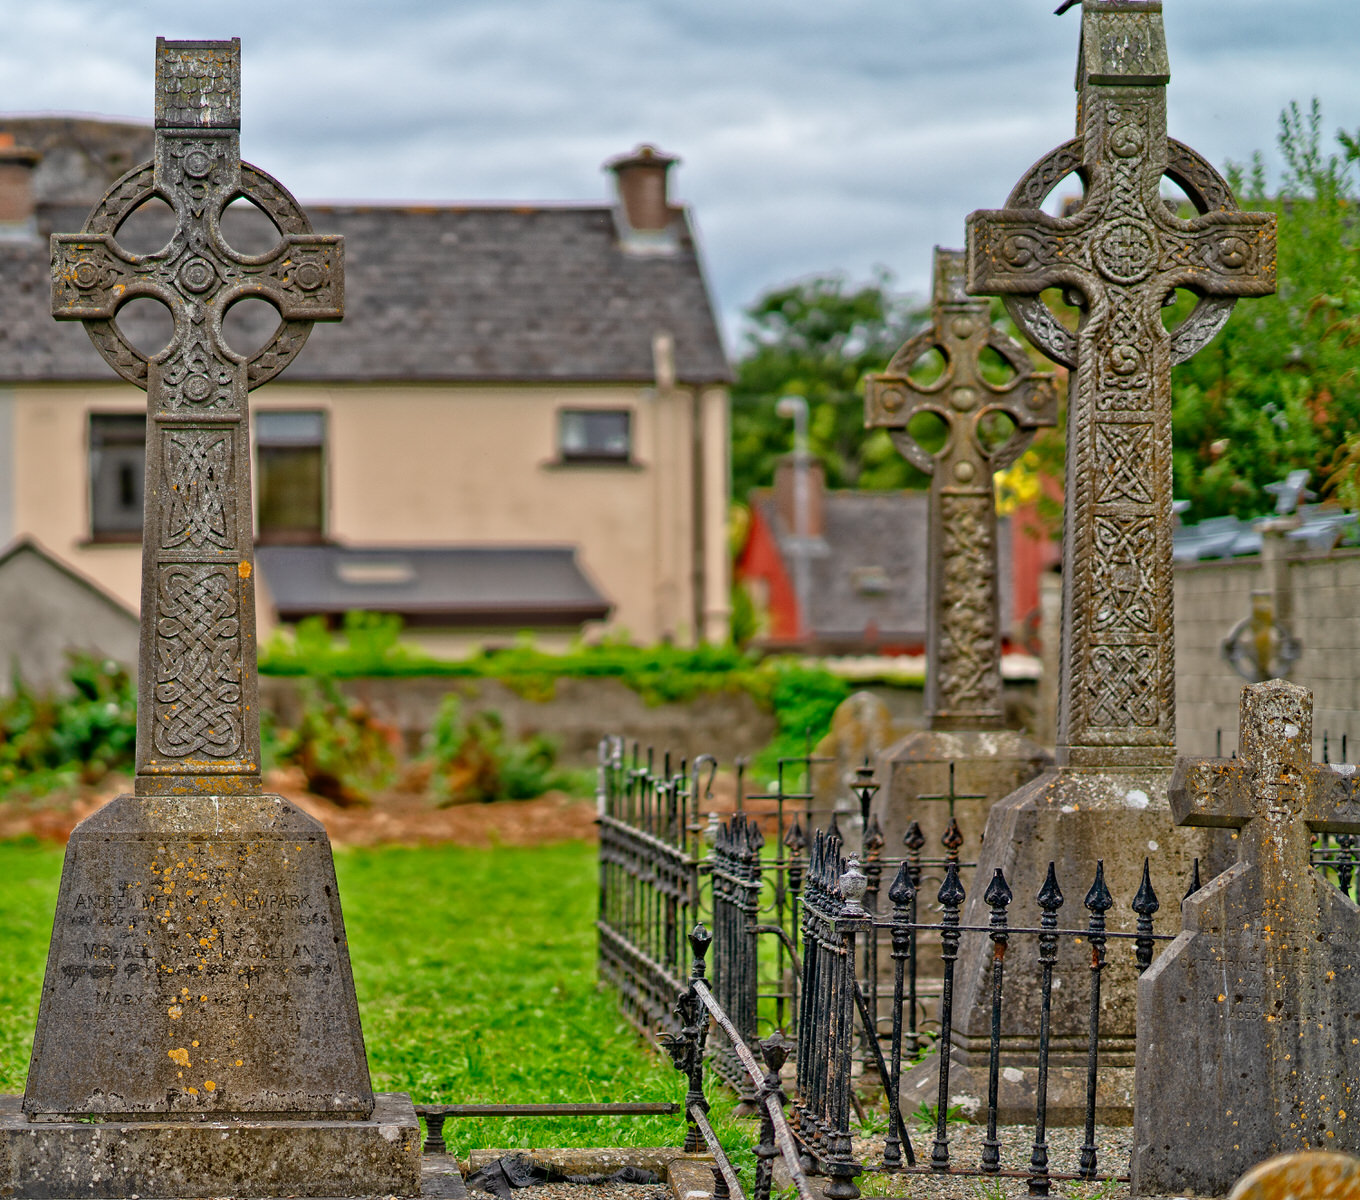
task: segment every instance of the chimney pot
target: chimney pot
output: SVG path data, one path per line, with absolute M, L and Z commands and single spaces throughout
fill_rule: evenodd
M 13 133 L 0 133 L 0 227 L 22 226 L 31 223 L 34 217 L 35 203 L 33 184 L 33 171 L 42 156 L 38 151 L 27 147 L 17 146 Z
M 605 168 L 615 173 L 619 200 L 630 229 L 639 232 L 657 232 L 668 228 L 676 210 L 670 205 L 668 195 L 668 172 L 671 166 L 680 161 L 676 156 L 665 154 L 652 145 L 643 143 L 630 154 L 619 156 L 606 162 Z
M 797 530 L 796 495 L 796 479 L 799 469 L 799 456 L 796 452 L 780 458 L 776 466 L 774 492 L 775 508 L 787 534 L 795 534 Z M 808 536 L 814 538 L 825 537 L 825 466 L 815 455 L 807 454 L 802 468 L 807 472 L 808 502 Z

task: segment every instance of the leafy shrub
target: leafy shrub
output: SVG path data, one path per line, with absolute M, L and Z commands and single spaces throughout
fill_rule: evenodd
M 430 730 L 431 789 L 442 805 L 466 802 L 489 802 L 499 799 L 532 799 L 554 788 L 566 786 L 573 782 L 569 775 L 556 768 L 557 742 L 540 733 L 515 742 L 507 738 L 501 716 L 494 711 L 478 712 L 464 720 L 458 696 L 447 695 Z
M 345 697 L 333 679 L 323 676 L 303 682 L 303 709 L 297 728 L 280 736 L 277 753 L 279 762 L 295 764 L 302 770 L 309 790 L 344 807 L 369 803 L 374 793 L 391 786 L 397 776 L 397 746 L 400 734 L 394 727 L 378 720 L 364 704 Z
M 16 677 L 11 695 L 0 701 L 0 794 L 19 790 L 36 796 L 59 786 L 100 783 L 110 772 L 132 768 L 135 760 L 136 718 L 136 688 L 132 676 L 122 665 L 83 654 L 72 654 L 67 674 L 68 690 L 39 695 Z

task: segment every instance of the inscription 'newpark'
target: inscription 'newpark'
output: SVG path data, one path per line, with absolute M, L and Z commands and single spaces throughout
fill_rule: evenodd
M 239 43 L 157 41 L 155 158 L 117 180 L 78 234 L 53 236 L 53 311 L 58 319 L 84 321 L 96 346 L 117 372 L 149 393 L 136 794 L 121 796 L 77 826 L 67 846 L 23 1110 L 30 1121 L 229 1117 L 366 1120 L 374 1107 L 330 846 L 320 825 L 280 797 L 260 793 L 247 392 L 280 372 L 300 349 L 313 322 L 342 316 L 341 239 L 315 235 L 295 201 L 279 184 L 239 159 Z M 122 304 L 145 295 L 166 304 L 175 318 L 174 340 L 149 360 L 126 343 L 114 321 Z M 263 298 L 283 317 L 272 341 L 251 359 L 235 353 L 222 339 L 223 312 L 245 296 Z M 278 246 L 264 255 L 240 255 L 224 242 L 218 225 L 224 207 L 241 197 L 258 204 L 281 232 Z M 117 242 L 117 230 L 134 209 L 157 196 L 177 219 L 173 238 L 156 254 L 130 255 Z M 370 1194 L 392 1190 L 388 1182 L 354 1184 Z
M 340 237 L 316 235 L 294 198 L 270 176 L 239 159 L 239 43 L 158 42 L 155 158 L 116 181 L 79 233 L 53 235 L 53 314 L 59 320 L 83 320 L 97 349 L 119 375 L 149 392 L 142 604 L 143 619 L 136 787 L 138 794 L 258 790 L 259 748 L 254 656 L 253 543 L 246 394 L 279 373 L 300 351 L 313 322 L 342 317 L 343 249 Z M 272 340 L 250 359 L 234 352 L 222 337 L 223 314 L 244 298 L 262 298 L 278 309 L 282 320 Z M 126 341 L 114 320 L 120 306 L 141 296 L 166 304 L 174 319 L 174 339 L 149 360 Z M 262 255 L 240 255 L 224 241 L 218 224 L 224 206 L 241 197 L 258 205 L 281 232 L 277 246 Z M 135 256 L 118 245 L 117 230 L 130 214 L 156 196 L 174 211 L 176 228 L 167 246 L 153 254 Z
M 992 475 L 1014 463 L 1039 428 L 1056 422 L 1057 394 L 1051 376 L 1035 373 L 1023 346 L 990 324 L 988 301 L 970 297 L 964 289 L 965 259 L 963 252 L 936 248 L 932 325 L 898 349 L 885 372 L 866 380 L 866 426 L 888 428 L 901 454 L 931 477 L 927 713 L 931 729 L 983 729 L 1003 726 L 996 516 Z M 908 431 L 914 416 L 932 412 L 948 429 L 944 445 L 936 452 L 927 451 Z M 935 350 L 945 363 L 939 376 L 926 384 L 911 377 L 912 366 Z M 998 443 L 987 438 L 984 423 L 992 416 L 1004 416 L 1014 423 L 1010 435 Z M 997 355 L 998 378 L 989 378 L 982 365 L 988 348 Z
M 969 292 L 1002 295 L 1013 317 L 1044 354 L 1070 368 L 1063 561 L 1064 607 L 1059 698 L 1058 762 L 1081 766 L 1172 765 L 1175 747 L 1171 497 L 1171 365 L 1190 358 L 1220 330 L 1238 297 L 1269 295 L 1275 287 L 1275 217 L 1239 211 L 1225 181 L 1198 153 L 1166 136 L 1165 86 L 1170 77 L 1159 0 L 1083 0 L 1078 136 L 1043 158 L 1020 180 L 1003 210 L 974 212 L 968 220 Z M 1083 200 L 1072 216 L 1048 217 L 1040 206 L 1060 182 L 1074 173 L 1086 187 Z M 1179 287 L 1200 297 L 1193 314 L 1173 333 L 1164 328 L 1160 310 Z M 1074 334 L 1057 321 L 1039 295 L 1059 287 L 1079 306 L 1079 328 Z M 1170 211 L 1160 192 L 1164 176 L 1182 187 L 1198 214 L 1187 221 Z

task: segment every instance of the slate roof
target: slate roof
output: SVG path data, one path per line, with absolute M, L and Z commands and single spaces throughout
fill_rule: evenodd
M 927 635 L 929 496 L 925 491 L 879 492 L 829 489 L 822 494 L 824 536 L 814 539 L 810 573 L 810 627 L 814 643 L 830 652 L 869 644 L 924 645 Z M 773 531 L 789 575 L 793 579 L 792 530 L 783 522 L 771 491 L 753 492 L 752 499 Z M 1000 599 L 1003 628 L 1010 609 L 1009 521 L 1001 520 L 998 532 Z
M 575 627 L 586 621 L 606 619 L 612 607 L 580 569 L 574 547 L 426 546 L 411 547 L 329 546 L 260 546 L 255 558 L 280 620 L 293 621 L 312 615 L 338 615 L 354 610 L 400 614 L 408 625 L 464 626 Z
M 340 325 L 318 325 L 286 376 L 289 381 L 644 382 L 654 379 L 653 337 L 663 331 L 673 336 L 677 380 L 690 385 L 728 381 L 730 373 L 687 213 L 678 210 L 669 237 L 672 253 L 658 252 L 657 244 L 631 250 L 619 239 L 614 210 L 608 205 L 303 205 L 317 231 L 346 237 L 346 318 Z M 48 233 L 80 230 L 89 205 L 54 202 L 45 183 L 35 232 L 26 237 L 9 233 L 0 244 L 0 381 L 109 379 L 114 376 L 93 349 L 80 325 L 51 319 Z M 263 341 L 274 321 L 243 323 L 243 331 Z M 129 319 L 128 334 L 137 343 L 145 327 Z M 222 230 L 231 239 L 233 210 L 227 212 Z

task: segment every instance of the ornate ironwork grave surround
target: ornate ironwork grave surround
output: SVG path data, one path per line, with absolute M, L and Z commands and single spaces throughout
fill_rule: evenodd
M 1171 366 L 1190 358 L 1220 330 L 1238 297 L 1269 295 L 1275 288 L 1275 217 L 1240 211 L 1225 181 L 1196 151 L 1166 136 L 1165 88 L 1170 74 L 1159 0 L 1083 0 L 1077 136 L 1042 159 L 1019 181 L 1002 210 L 974 212 L 968 219 L 968 291 L 1002 296 L 1015 321 L 1047 356 L 1070 368 L 1064 557 L 1064 604 L 1059 701 L 1058 763 L 1077 766 L 1170 765 L 1175 761 L 1174 650 L 1172 641 Z M 1062 180 L 1075 173 L 1086 188 L 1080 207 L 1068 217 L 1049 217 L 1040 206 Z M 1074 334 L 1057 321 L 1039 295 L 1053 287 L 1080 301 L 1079 327 Z M 1172 334 L 1163 325 L 1160 310 L 1178 287 L 1200 298 L 1191 316 Z M 1163 177 L 1182 187 L 1199 214 L 1187 220 L 1171 212 L 1160 193 Z
M 240 42 L 172 42 L 156 40 L 155 158 L 118 179 L 91 213 L 81 233 L 52 235 L 53 314 L 57 319 L 83 321 L 96 348 L 117 373 L 149 394 L 143 550 L 142 631 L 136 790 L 139 795 L 259 791 L 259 747 L 247 393 L 280 373 L 301 350 L 314 321 L 342 318 L 343 250 L 341 237 L 315 234 L 297 202 L 279 182 L 240 159 Z M 174 317 L 174 338 L 150 359 L 126 342 L 115 321 L 119 307 L 140 296 L 161 301 Z M 277 308 L 282 320 L 272 340 L 248 360 L 223 340 L 222 317 L 235 302 L 260 298 Z M 262 255 L 241 255 L 225 242 L 219 224 L 224 207 L 240 197 L 257 204 L 281 232 L 277 246 Z M 133 212 L 155 196 L 173 209 L 176 229 L 166 246 L 153 254 L 131 255 L 117 243 L 118 229 Z
M 931 477 L 926 711 L 930 729 L 997 728 L 1003 727 L 997 552 L 997 524 L 992 476 L 1018 459 L 1038 428 L 1056 423 L 1057 392 L 1051 375 L 1035 373 L 1024 347 L 991 324 L 988 301 L 966 294 L 964 252 L 935 248 L 933 316 L 931 327 L 902 345 L 884 372 L 866 380 L 866 428 L 887 428 L 901 454 Z M 932 454 L 907 431 L 913 418 L 924 411 L 935 414 L 949 430 L 943 447 Z M 937 380 L 924 384 L 911 379 L 912 366 L 934 349 L 945 365 Z M 992 413 L 1009 417 L 1015 424 L 1008 438 L 997 446 L 984 436 L 983 424 Z M 983 352 L 990 347 L 1011 370 L 1004 382 L 989 381 L 982 368 Z

